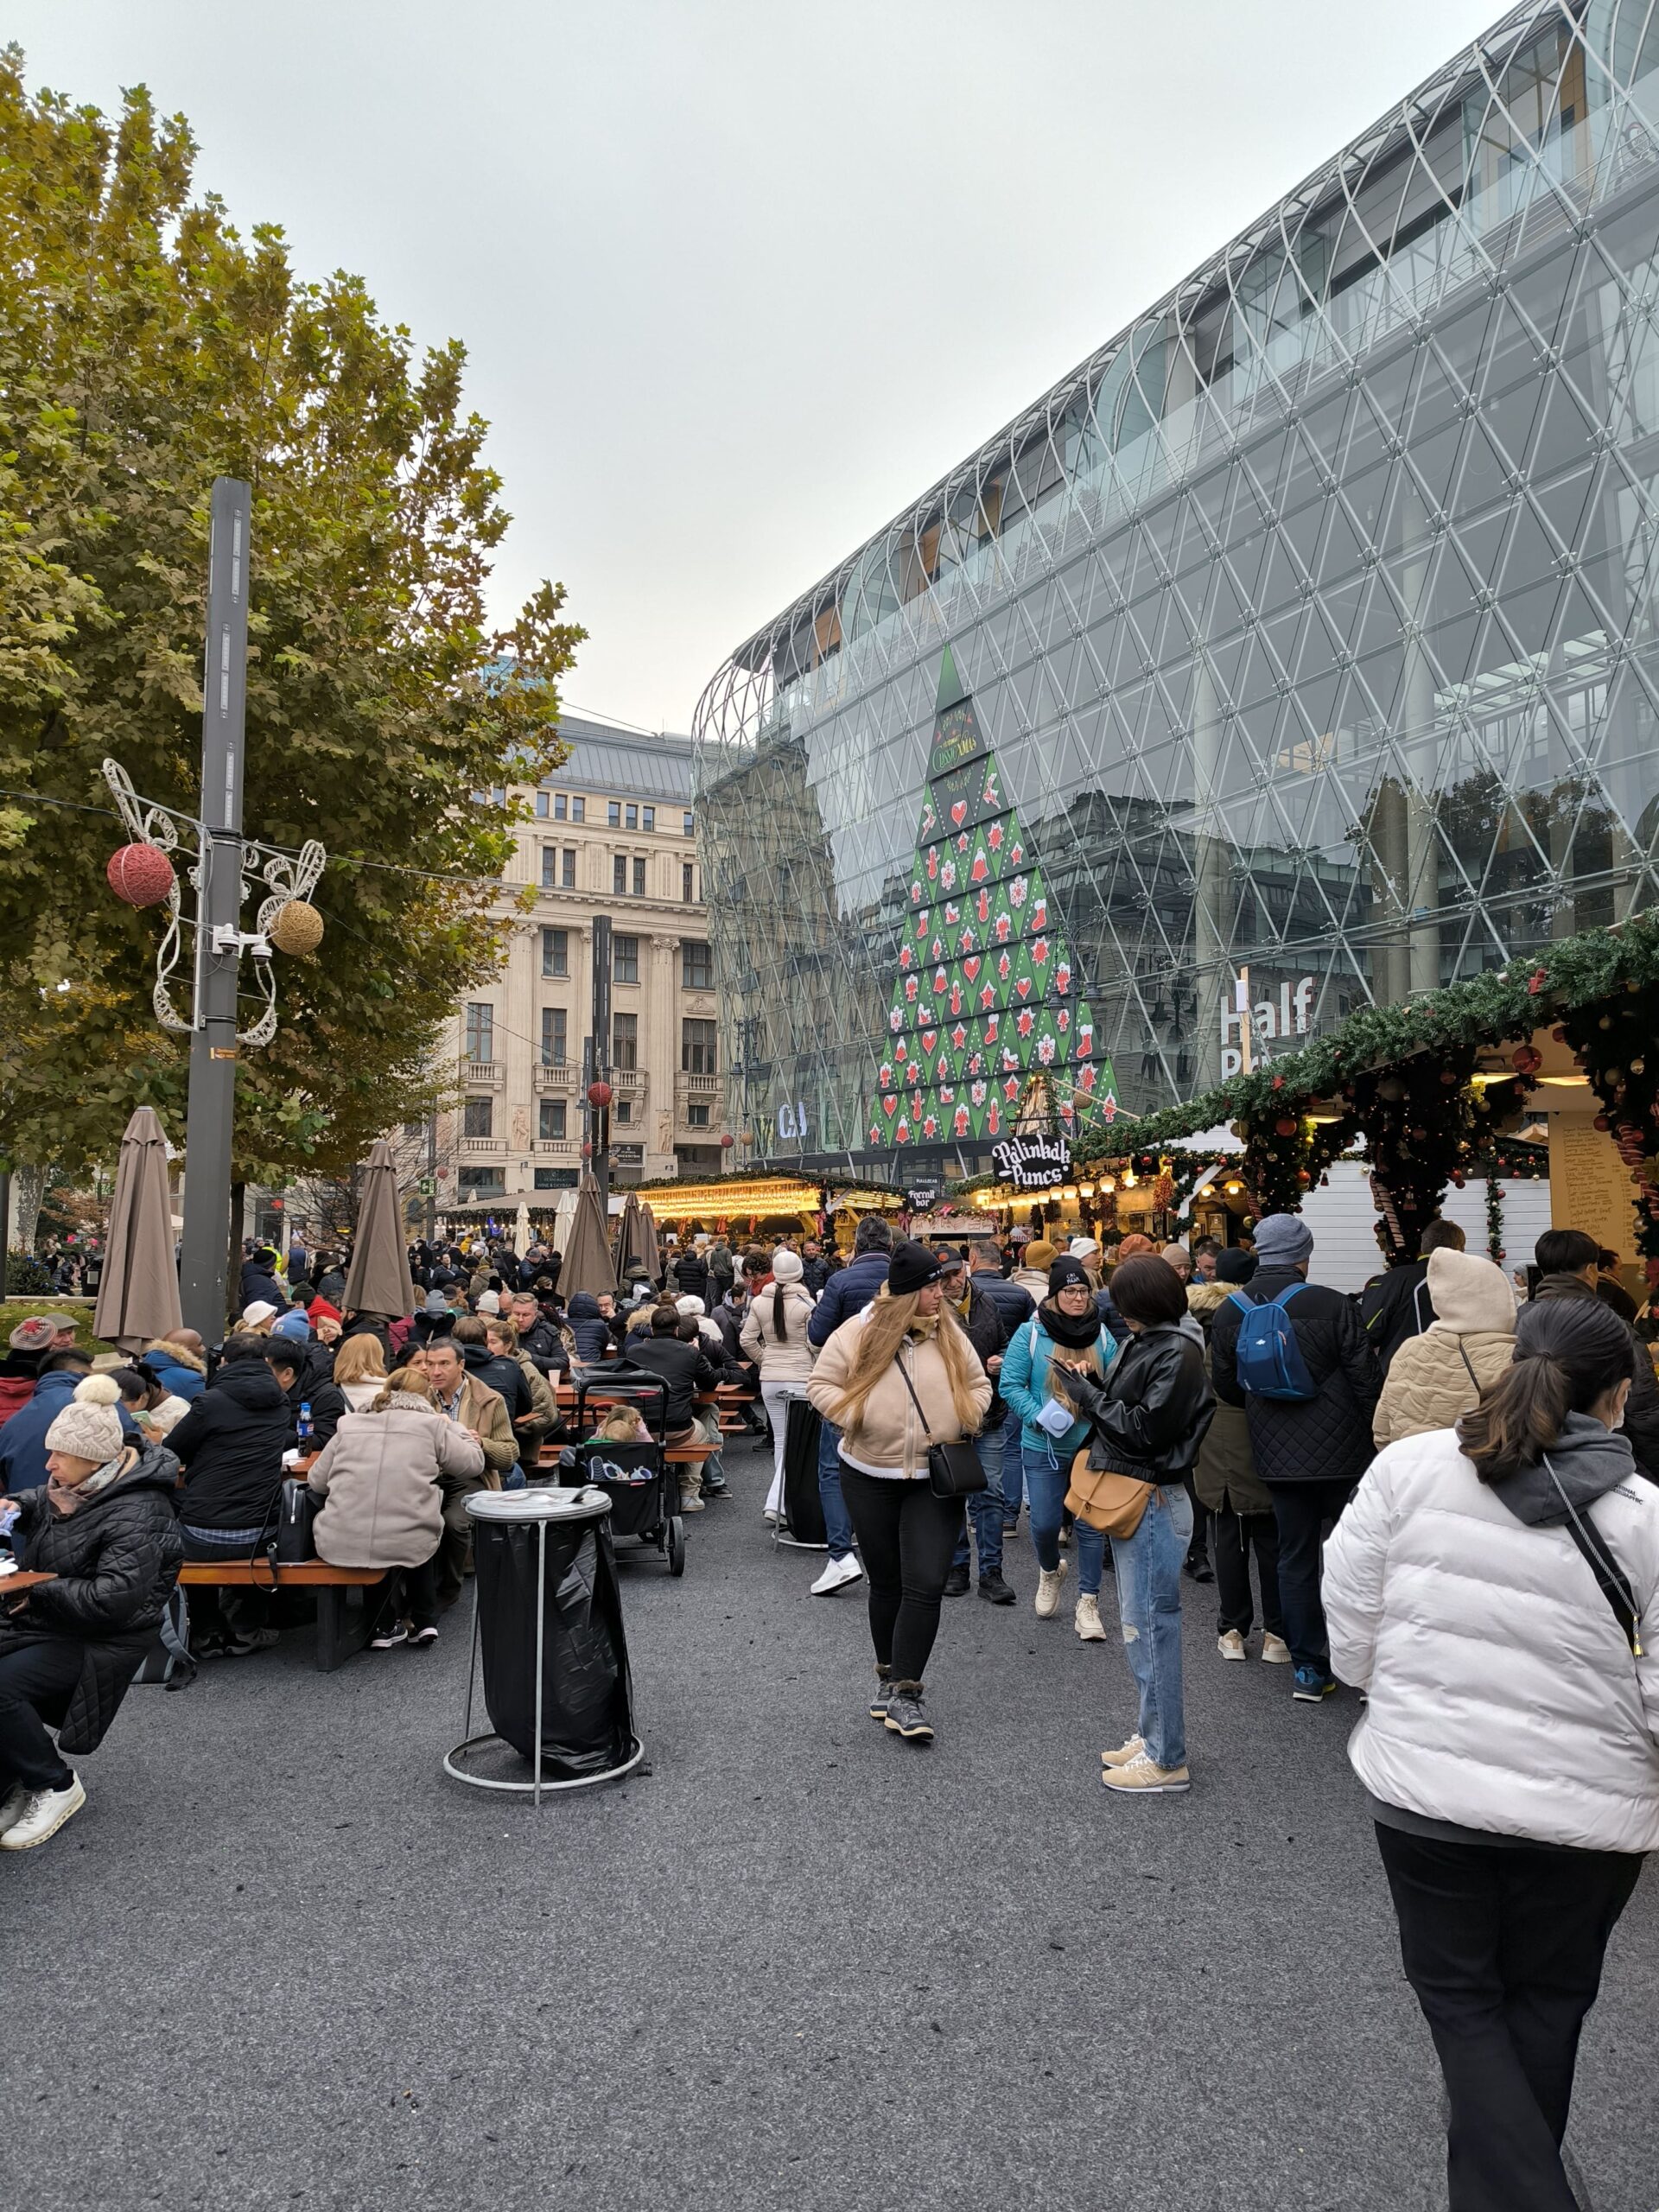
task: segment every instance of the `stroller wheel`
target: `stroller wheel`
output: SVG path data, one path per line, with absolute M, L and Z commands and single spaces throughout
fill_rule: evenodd
M 671 1574 L 677 1578 L 683 1574 L 685 1564 L 685 1551 L 683 1520 L 676 1515 L 667 1522 L 667 1558 Z

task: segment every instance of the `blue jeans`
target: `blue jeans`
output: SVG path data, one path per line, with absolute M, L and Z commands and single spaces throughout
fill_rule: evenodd
M 1179 1483 L 1154 1489 L 1140 1524 L 1132 1538 L 1113 1540 L 1119 1613 L 1126 1655 L 1139 1692 L 1138 1730 L 1154 1764 L 1166 1770 L 1182 1766 L 1186 1757 L 1184 1720 L 1180 1596 L 1180 1573 L 1194 1523 L 1192 1503 Z
M 1024 1498 L 1024 1477 L 1020 1440 L 1021 1425 L 1020 1416 L 1010 1408 L 1001 1434 L 1001 1465 L 1003 1483 L 1005 1522 L 1011 1527 L 1016 1524 Z
M 982 1432 L 975 1440 L 980 1461 L 987 1479 L 987 1490 L 968 1497 L 968 1511 L 974 1527 L 980 1580 L 1001 1572 L 1006 1522 L 1003 1491 L 1005 1430 L 1000 1425 L 995 1432 Z M 969 1546 L 965 1526 L 957 1541 L 952 1567 L 966 1567 L 969 1560 Z
M 839 1450 L 842 1432 L 828 1421 L 821 1419 L 818 1446 L 818 1484 L 826 1530 L 827 1548 L 832 1560 L 852 1554 L 855 1548 L 854 1530 L 842 1489 Z
M 1022 1438 L 1021 1454 L 1025 1484 L 1030 1508 L 1030 1534 L 1040 1567 L 1052 1573 L 1061 1564 L 1058 1538 L 1073 1452 L 1057 1453 L 1051 1446 L 1036 1447 Z M 1077 1555 L 1079 1595 L 1098 1595 L 1104 1564 L 1105 1537 L 1080 1520 L 1074 1524 L 1072 1534 Z

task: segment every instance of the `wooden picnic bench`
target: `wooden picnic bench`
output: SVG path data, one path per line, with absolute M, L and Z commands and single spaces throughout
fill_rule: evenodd
M 180 1569 L 179 1582 L 184 1586 L 271 1589 L 274 1571 L 276 1590 L 314 1589 L 317 1593 L 315 1662 L 318 1672 L 332 1672 L 368 1642 L 375 1613 L 366 1592 L 382 1585 L 391 1570 L 366 1570 L 336 1567 L 319 1559 L 270 1567 L 267 1562 L 238 1559 L 221 1561 L 186 1561 Z M 365 1593 L 359 1607 L 351 1607 L 348 1592 L 355 1589 Z

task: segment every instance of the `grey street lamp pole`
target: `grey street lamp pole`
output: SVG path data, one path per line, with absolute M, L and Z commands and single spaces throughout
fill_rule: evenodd
M 183 1319 L 211 1344 L 221 1339 L 227 1314 L 226 1277 L 233 1227 L 230 1223 L 244 848 L 242 840 L 251 486 L 238 480 L 220 478 L 213 484 L 200 785 L 201 834 L 195 944 L 194 1016 L 190 1050 L 181 1287 Z
M 592 1020 L 592 1079 L 610 1082 L 612 1013 L 613 930 L 609 916 L 595 917 L 593 926 Z M 588 1117 L 592 1149 L 591 1164 L 601 1201 L 601 1217 L 608 1231 L 610 1109 L 588 1107 Z

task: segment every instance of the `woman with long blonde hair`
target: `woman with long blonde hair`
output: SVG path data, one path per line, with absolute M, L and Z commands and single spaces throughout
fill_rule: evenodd
M 906 1241 L 893 1251 L 886 1287 L 871 1304 L 836 1328 L 823 1348 L 805 1388 L 812 1403 L 841 1433 L 839 1471 L 868 1580 L 868 1614 L 878 1678 L 870 1715 L 910 1741 L 929 1742 L 934 1732 L 924 1707 L 924 1673 L 938 1630 L 943 1592 L 963 1519 L 962 1500 L 936 1497 L 928 1479 L 928 1452 L 932 1445 L 958 1442 L 976 1435 L 992 1398 L 992 1387 L 959 1319 L 944 1302 L 942 1265 L 925 1245 Z

